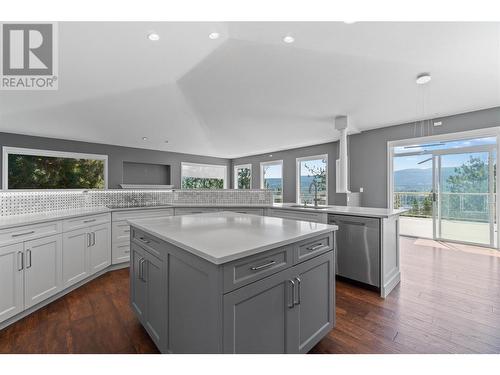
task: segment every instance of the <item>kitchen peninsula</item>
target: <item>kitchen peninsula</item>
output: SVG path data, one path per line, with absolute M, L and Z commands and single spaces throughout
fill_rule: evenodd
M 334 327 L 335 290 L 334 273 L 334 245 L 333 236 L 337 226 L 318 223 L 222 211 L 195 215 L 129 220 L 131 227 L 131 304 L 134 311 L 159 349 L 165 353 L 306 353 Z

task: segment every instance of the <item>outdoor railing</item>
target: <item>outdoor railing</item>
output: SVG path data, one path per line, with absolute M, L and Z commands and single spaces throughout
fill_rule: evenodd
M 435 199 L 440 198 L 440 210 L 442 219 L 461 220 L 484 222 L 489 222 L 490 218 L 490 209 L 495 211 L 496 194 L 482 193 L 458 193 L 447 192 L 441 193 L 439 198 L 437 195 Z M 394 208 L 405 208 L 409 210 L 404 216 L 423 217 L 432 217 L 433 207 L 433 193 L 425 192 L 394 192 Z

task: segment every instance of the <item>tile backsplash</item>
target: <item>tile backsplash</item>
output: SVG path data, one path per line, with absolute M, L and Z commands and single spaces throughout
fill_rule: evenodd
M 261 206 L 272 205 L 273 201 L 272 191 L 266 190 L 176 190 L 172 191 L 154 190 L 104 190 L 102 191 L 6 191 L 0 192 L 0 216 L 20 215 L 60 210 L 97 207 L 110 205 L 122 207 L 135 206 L 147 206 L 169 204 L 200 206 L 206 205 L 227 206 Z

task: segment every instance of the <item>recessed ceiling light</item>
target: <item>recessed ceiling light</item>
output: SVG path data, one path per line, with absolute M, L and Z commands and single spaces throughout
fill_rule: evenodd
M 274 155 L 270 154 L 269 157 L 272 157 Z
M 158 41 L 160 38 L 159 34 L 155 33 L 156 32 L 152 32 L 147 35 L 147 38 L 152 41 Z
M 422 85 L 427 83 L 431 81 L 431 75 L 428 73 L 422 73 L 418 75 L 416 79 L 416 83 L 419 85 Z
M 221 35 L 217 32 L 214 32 L 210 33 L 208 37 L 213 40 L 218 39 L 220 36 Z
M 285 43 L 289 44 L 294 42 L 295 41 L 294 37 L 293 37 L 289 35 L 288 35 L 284 37 L 283 40 Z
M 143 142 L 144 141 L 147 141 L 148 139 L 148 137 L 142 137 Z
M 353 24 L 357 22 L 358 21 L 349 20 L 345 20 L 347 21 L 342 21 L 346 24 Z

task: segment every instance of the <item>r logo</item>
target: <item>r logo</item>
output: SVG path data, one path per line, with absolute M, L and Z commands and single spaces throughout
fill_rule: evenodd
M 3 24 L 3 31 L 2 44 L 3 51 L 2 72 L 4 76 L 40 76 L 53 75 L 53 24 Z

